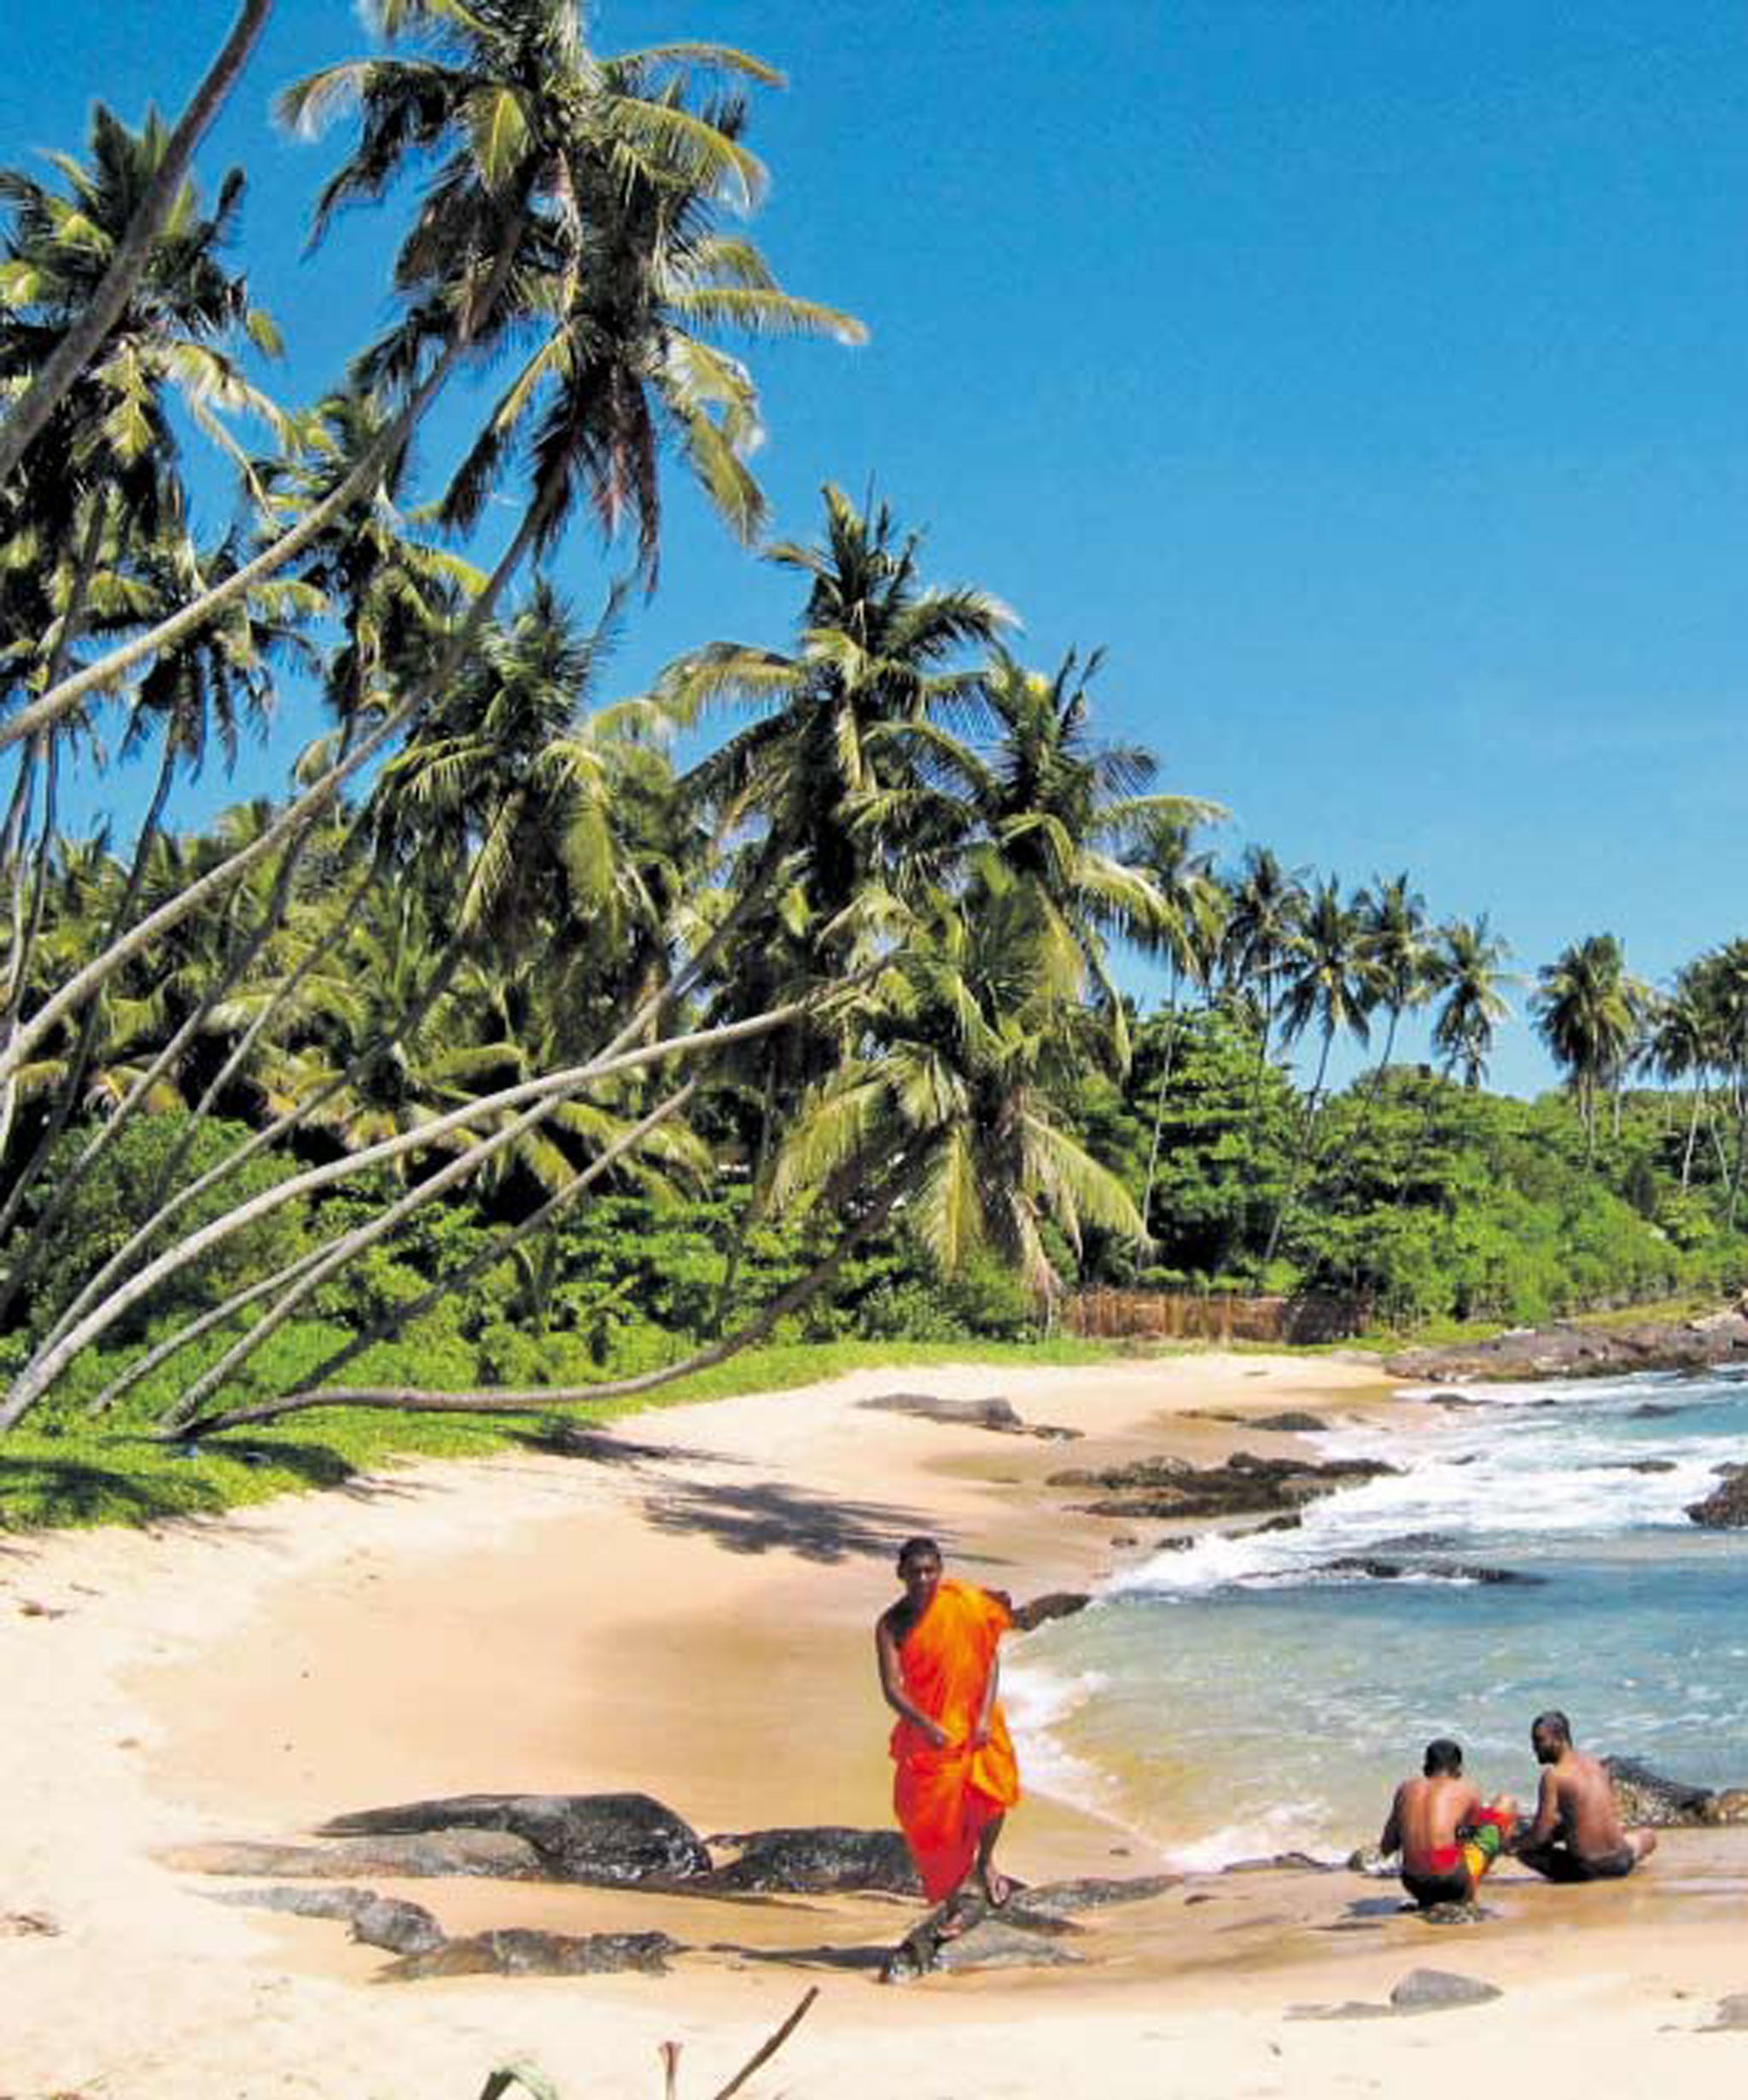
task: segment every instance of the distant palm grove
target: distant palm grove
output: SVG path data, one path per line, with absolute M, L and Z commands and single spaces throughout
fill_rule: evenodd
M 312 203 L 316 236 L 342 208 L 381 205 L 385 270 L 352 304 L 391 323 L 312 403 L 271 398 L 276 324 L 250 305 L 235 235 L 243 174 L 197 179 L 190 153 L 271 11 L 252 0 L 179 122 L 97 108 L 81 149 L 0 177 L 0 1428 L 85 1435 L 90 1421 L 183 1440 L 318 1408 L 529 1412 L 646 1388 L 769 1337 L 942 1341 L 1046 1333 L 1087 1282 L 1342 1294 L 1371 1325 L 1516 1320 L 1739 1284 L 1748 1272 L 1748 940 L 1727 940 L 1655 991 L 1603 932 L 1521 971 L 1488 919 L 1439 923 L 1407 872 L 1313 875 L 1263 845 L 1223 849 L 1218 804 L 1163 787 L 1154 756 L 1098 734 L 1098 655 L 1027 662 L 1011 612 L 983 588 L 935 577 L 898 490 L 858 502 L 830 486 L 804 538 L 772 541 L 751 468 L 760 406 L 748 355 L 772 334 L 857 342 L 858 319 L 783 288 L 743 230 L 765 178 L 747 143 L 750 99 L 778 77 L 747 55 L 692 44 L 611 57 L 591 50 L 574 0 L 372 0 L 379 48 L 283 88 L 279 114 L 300 131 L 349 125 L 347 157 Z M 609 691 L 610 643 L 658 577 L 667 476 L 691 476 L 730 533 L 793 580 L 787 644 L 703 636 L 642 694 Z M 178 781 L 247 754 L 284 679 L 320 687 L 327 726 L 277 796 L 244 800 L 199 836 L 166 827 Z M 67 783 L 106 750 L 139 753 L 154 785 L 132 836 L 67 834 Z M 1567 1083 L 1534 1104 L 1484 1091 L 1495 1030 L 1524 1004 Z M 604 548 L 597 603 L 567 604 L 547 572 L 579 534 Z M 482 405 L 454 458 L 435 458 L 428 414 L 449 388 Z M 201 535 L 184 475 L 233 477 L 230 528 Z M 1147 958 L 1165 995 L 1147 1012 L 1120 988 Z

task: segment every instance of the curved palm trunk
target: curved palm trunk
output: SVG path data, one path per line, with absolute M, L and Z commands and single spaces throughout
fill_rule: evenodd
M 856 1247 L 884 1225 L 899 1203 L 920 1178 L 924 1163 L 920 1159 L 885 1183 L 871 1205 L 816 1268 L 787 1288 L 742 1328 L 674 1364 L 633 1377 L 581 1386 L 514 1390 L 483 1389 L 451 1394 L 417 1387 L 315 1389 L 190 1422 L 177 1433 L 181 1437 L 205 1437 L 319 1407 L 429 1413 L 542 1415 L 561 1407 L 592 1404 L 659 1388 L 728 1360 L 764 1338 L 784 1318 L 804 1304 L 830 1281 Z
M 701 1082 L 694 1077 L 606 1146 L 598 1156 L 519 1223 L 497 1237 L 456 1271 L 440 1279 L 413 1301 L 392 1307 L 376 1321 L 323 1361 L 308 1374 L 312 1385 L 330 1378 L 373 1344 L 389 1336 L 511 1253 L 515 1248 L 546 1227 L 631 1151 L 684 1108 L 696 1094 Z
M 585 1084 L 676 1057 L 713 1051 L 786 1026 L 808 1009 L 807 1001 L 796 1001 L 749 1019 L 670 1038 L 530 1080 L 477 1100 L 405 1134 L 280 1182 L 198 1230 L 122 1283 L 54 1345 L 41 1350 L 18 1376 L 0 1415 L 0 1432 L 15 1426 L 75 1356 L 166 1280 L 225 1240 L 287 1204 L 437 1141 L 483 1118 L 580 1091 Z
M 68 1067 L 42 1134 L 0 1208 L 0 1244 L 3 1245 L 22 1205 L 77 1106 L 95 1045 L 101 1012 L 95 1000 L 87 1008 Z M 126 925 L 138 896 L 152 843 L 156 837 L 173 777 L 176 751 L 174 738 L 166 734 L 166 749 L 149 808 L 139 833 L 125 889 L 105 936 L 106 942 L 114 940 Z M 24 1260 L 0 1286 L 0 1316 L 9 1310 L 38 1250 L 44 1246 L 84 1176 L 77 1163 L 55 1191 L 54 1200 L 38 1223 Z M 136 1094 L 143 1095 L 146 1088 L 137 1082 L 111 1120 L 119 1120 Z M 4 1141 L 0 1139 L 0 1157 L 3 1157 Z
M 240 1170 L 251 1158 L 294 1132 L 362 1073 L 370 1061 L 416 1030 L 452 980 L 464 953 L 465 942 L 457 934 L 440 956 L 429 979 L 387 1035 L 374 1039 L 344 1069 L 301 1103 L 252 1135 L 192 1183 L 170 1195 L 159 1189 L 154 1210 L 83 1287 L 57 1318 L 40 1344 L 38 1356 L 56 1346 L 130 1269 L 134 1262 L 180 1213 Z
M 349 755 L 339 761 L 259 837 L 154 913 L 81 970 L 45 1004 L 0 1055 L 0 1082 L 10 1075 L 50 1030 L 101 988 L 112 974 L 149 948 L 151 943 L 288 841 L 329 804 L 342 785 L 410 724 L 456 672 L 510 578 L 537 538 L 541 523 L 539 504 L 531 507 L 514 539 L 436 666 Z
M 178 1214 L 240 1169 L 247 1161 L 297 1130 L 327 1102 L 356 1080 L 373 1058 L 416 1031 L 452 981 L 466 950 L 464 936 L 453 933 L 426 984 L 388 1035 L 374 1040 L 314 1094 L 247 1140 L 229 1156 L 183 1190 L 160 1199 L 158 1207 L 79 1292 L 49 1331 L 26 1371 L 32 1371 L 48 1351 L 57 1347 L 131 1267 L 137 1258 Z M 676 976 L 653 993 L 597 1057 L 614 1057 L 635 1044 L 696 983 L 740 922 L 753 899 L 745 896 Z
M 245 1287 L 152 1347 L 100 1391 L 86 1408 L 87 1417 L 97 1417 L 109 1411 L 126 1391 L 185 1348 L 288 1282 L 315 1263 L 327 1249 L 311 1250 L 294 1262 Z
M 232 29 L 166 142 L 165 155 L 137 207 L 87 310 L 70 328 L 0 426 L 0 483 L 9 476 L 67 392 L 94 358 L 128 301 L 149 260 L 153 243 L 184 178 L 195 149 L 239 76 L 271 11 L 271 0 L 245 0 Z

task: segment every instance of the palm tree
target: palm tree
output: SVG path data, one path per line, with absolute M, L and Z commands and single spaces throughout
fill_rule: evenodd
M 1702 1017 L 1707 1063 L 1725 1076 L 1737 1123 L 1736 1156 L 1733 1166 L 1722 1161 L 1730 1188 L 1728 1223 L 1733 1230 L 1748 1166 L 1748 940 L 1737 939 L 1698 960 L 1684 974 L 1692 997 Z
M 1437 929 L 1430 967 L 1433 989 L 1442 995 L 1433 1027 L 1433 1047 L 1442 1059 L 1447 1076 L 1460 1066 L 1467 1088 L 1477 1089 L 1484 1078 L 1497 1024 L 1510 1015 L 1511 1008 L 1499 989 L 1510 952 L 1509 944 L 1491 932 L 1486 913 L 1471 922 L 1454 921 Z
M 1690 967 L 1680 973 L 1671 995 L 1656 999 L 1646 1017 L 1646 1034 L 1640 1059 L 1644 1070 L 1667 1086 L 1688 1085 L 1690 1099 L 1687 1126 L 1683 1147 L 1681 1186 L 1684 1193 L 1689 1188 L 1699 1122 L 1709 1099 L 1706 1076 L 1711 1063 L 1712 1035 L 1709 1016 Z
M 1617 1088 L 1634 1053 L 1646 989 L 1627 973 L 1622 946 L 1614 936 L 1600 933 L 1573 944 L 1538 972 L 1538 989 L 1530 1000 L 1536 1027 L 1576 1096 L 1585 1135 L 1587 1159 L 1594 1156 L 1598 1094 Z
M 1320 1039 L 1320 1056 L 1302 1119 L 1301 1135 L 1265 1248 L 1264 1263 L 1272 1262 L 1312 1140 L 1334 1038 L 1344 1031 L 1363 1044 L 1369 1040 L 1369 1017 L 1379 990 L 1361 910 L 1342 900 L 1337 879 L 1332 875 L 1314 889 L 1289 949 L 1281 1011 L 1282 1040 L 1293 1042 L 1315 1021 Z
M 1156 1180 L 1164 1114 L 1176 1050 L 1180 993 L 1186 977 L 1206 990 L 1211 980 L 1224 930 L 1227 893 L 1214 877 L 1212 855 L 1193 849 L 1195 825 L 1168 819 L 1147 826 L 1140 844 L 1131 857 L 1151 878 L 1164 904 L 1166 918 L 1152 945 L 1165 953 L 1170 977 L 1164 1016 L 1163 1041 L 1140 1213 L 1151 1227 L 1152 1192 Z
M 151 263 L 154 244 L 167 215 L 173 211 L 195 148 L 236 81 L 271 11 L 271 0 L 244 0 L 230 31 L 168 138 L 154 173 L 88 301 L 0 420 L 0 486 L 6 483 L 64 397 L 96 355 Z
M 1378 1002 L 1390 1017 L 1374 1094 L 1391 1061 L 1397 1030 L 1403 1014 L 1423 1003 L 1430 992 L 1425 901 L 1405 871 L 1391 879 L 1377 878 L 1372 888 L 1362 890 L 1355 901 Z
M 1157 761 L 1139 746 L 1100 744 L 1092 738 L 1088 683 L 1100 663 L 1097 652 L 1083 665 L 1072 650 L 1051 678 L 1027 670 L 999 647 L 993 654 L 983 691 L 998 732 L 995 750 L 973 775 L 973 803 L 999 863 L 1029 888 L 1039 913 L 1039 936 L 1078 992 L 1088 980 L 1119 1065 L 1127 1065 L 1128 1039 L 1124 1005 L 1108 971 L 1107 940 L 1113 936 L 1145 945 L 1164 944 L 1186 933 L 1136 850 L 1151 828 L 1166 823 L 1186 826 L 1221 814 L 1214 804 L 1186 796 L 1151 792 Z
M 1246 849 L 1239 873 L 1232 884 L 1222 943 L 1221 969 L 1228 986 L 1252 998 L 1260 1014 L 1256 1088 L 1260 1099 L 1261 1077 L 1267 1061 L 1280 978 L 1307 908 L 1302 871 L 1285 871 L 1271 849 L 1252 846 Z
M 715 234 L 720 211 L 755 196 L 760 170 L 738 140 L 745 110 L 732 96 L 692 111 L 684 96 L 695 75 L 771 77 L 756 61 L 709 46 L 679 46 L 621 61 L 598 61 L 583 46 L 575 0 L 380 0 L 374 15 L 387 36 L 422 31 L 433 46 L 427 56 L 349 61 L 296 85 L 283 99 L 284 114 L 306 129 L 354 100 L 364 110 L 358 147 L 322 195 L 318 228 L 345 201 L 378 195 L 405 165 L 457 143 L 439 166 L 395 267 L 407 312 L 364 371 L 404 392 L 401 415 L 347 479 L 241 574 L 247 580 L 292 558 L 365 489 L 463 355 L 500 353 L 532 318 L 545 326 L 544 348 L 518 376 L 451 492 L 451 511 L 463 516 L 491 486 L 526 415 L 538 405 L 542 421 L 532 440 L 533 486 L 517 531 L 446 652 L 365 738 L 290 806 L 281 822 L 294 829 L 404 728 L 454 668 L 525 554 L 550 542 L 580 493 L 588 493 L 604 526 L 635 516 L 644 569 L 654 569 L 656 433 L 669 429 L 714 500 L 743 533 L 757 523 L 757 503 L 743 458 L 758 439 L 751 379 L 698 330 L 857 332 L 848 318 L 784 298 L 751 245 Z M 145 654 L 216 611 L 223 593 L 213 590 L 129 647 Z M 126 954 L 112 948 L 57 995 L 61 1009 L 86 998 Z M 54 719 L 87 688 L 67 678 L 9 726 Z M 91 668 L 97 683 L 135 660 L 125 648 Z M 592 274 L 609 257 L 614 286 Z M 214 883 L 242 873 L 240 866 L 213 872 Z

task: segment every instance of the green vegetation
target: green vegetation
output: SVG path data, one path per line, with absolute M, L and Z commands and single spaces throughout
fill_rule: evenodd
M 235 263 L 241 172 L 207 205 L 169 128 L 96 109 L 85 157 L 0 179 L 0 753 L 13 767 L 0 820 L 0 1501 L 9 1522 L 218 1507 L 403 1450 L 481 1449 L 549 1414 L 592 1420 L 633 1395 L 816 1376 L 837 1359 L 900 1362 L 906 1348 L 1042 1347 L 1064 1292 L 1088 1281 L 1339 1293 L 1375 1323 L 1513 1320 L 1739 1284 L 1748 1269 L 1748 943 L 1698 960 L 1663 1000 L 1629 976 L 1617 942 L 1593 935 L 1539 972 L 1531 1009 L 1569 1088 L 1532 1105 L 1483 1093 L 1510 960 L 1486 919 L 1435 925 L 1407 872 L 1356 889 L 1252 844 L 1222 867 L 1206 843 L 1217 807 L 1162 788 L 1153 755 L 1095 734 L 1097 652 L 1040 670 L 1013 654 L 1014 615 L 976 585 L 934 582 L 894 510 L 826 487 L 815 538 L 759 545 L 795 586 L 790 645 L 702 639 L 641 695 L 602 695 L 626 586 L 588 622 L 552 586 L 551 560 L 583 516 L 654 587 L 668 472 L 690 474 L 730 532 L 760 544 L 759 394 L 743 352 L 772 333 L 860 341 L 852 317 L 784 291 L 743 228 L 765 180 L 746 141 L 761 61 L 693 44 L 611 58 L 590 50 L 575 0 L 385 1 L 367 9 L 381 47 L 287 89 L 281 112 L 304 130 L 353 120 L 348 155 L 313 205 L 316 232 L 351 204 L 393 213 L 390 324 L 368 340 L 383 287 L 360 289 L 358 351 L 319 400 L 288 410 L 265 389 L 278 335 Z M 242 751 L 288 674 L 318 686 L 329 721 L 283 787 L 187 836 L 166 822 L 177 781 Z M 156 783 L 131 841 L 65 835 L 59 794 L 108 745 L 148 755 Z M 234 475 L 235 517 L 216 538 L 195 532 L 184 458 L 198 443 Z M 428 460 L 429 406 L 457 376 L 477 417 L 455 458 Z M 1118 989 L 1123 953 L 1163 965 L 1168 997 L 1144 1017 Z M 1400 1025 L 1424 1012 L 1436 1065 L 1396 1063 Z M 1382 1035 L 1377 1062 L 1339 1090 L 1337 1047 Z M 515 519 L 506 544 L 479 530 L 492 503 Z

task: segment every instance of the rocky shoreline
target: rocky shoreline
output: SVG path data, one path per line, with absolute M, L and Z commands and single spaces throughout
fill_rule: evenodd
M 1556 1321 L 1542 1327 L 1514 1329 L 1489 1339 L 1411 1348 L 1387 1359 L 1384 1368 L 1393 1376 L 1414 1381 L 1458 1384 L 1476 1380 L 1593 1378 L 1657 1370 L 1698 1372 L 1748 1362 L 1748 1315 L 1739 1304 L 1684 1321 L 1641 1321 L 1607 1327 L 1574 1321 Z

